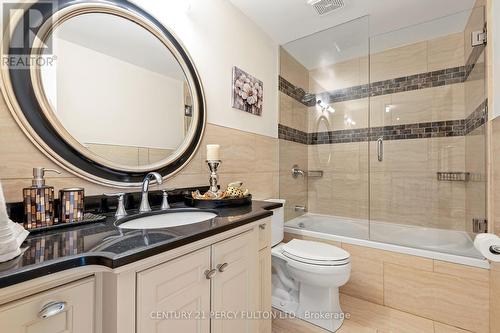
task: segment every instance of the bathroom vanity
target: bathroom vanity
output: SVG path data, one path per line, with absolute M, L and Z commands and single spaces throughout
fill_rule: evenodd
M 0 321 L 2 329 L 12 333 L 31 331 L 38 332 L 112 333 L 189 332 L 271 332 L 271 319 L 258 319 L 262 311 L 271 311 L 271 263 L 270 248 L 271 242 L 270 209 L 278 208 L 282 204 L 255 202 L 251 207 L 233 208 L 228 212 L 221 210 L 214 220 L 173 228 L 125 231 L 115 226 L 112 217 L 105 223 L 34 235 L 29 239 L 40 245 L 31 244 L 38 250 L 34 258 L 28 249 L 17 261 L 0 264 Z M 68 232 L 75 237 L 60 253 L 44 253 L 44 247 L 67 236 Z M 84 244 L 69 249 L 75 244 Z
M 250 205 L 217 210 L 217 216 L 197 223 L 182 223 L 172 218 L 173 226 L 151 228 L 151 218 L 148 196 L 149 181 L 156 186 L 162 184 L 186 167 L 201 167 L 202 161 L 195 159 L 205 130 L 207 114 L 202 82 L 195 65 L 183 44 L 171 31 L 150 14 L 132 2 L 121 0 L 58 0 L 48 4 L 39 2 L 27 3 L 10 18 L 13 29 L 5 37 L 6 45 L 12 45 L 8 55 L 57 60 L 57 66 L 45 65 L 25 67 L 10 65 L 1 67 L 2 92 L 13 117 L 31 142 L 64 172 L 97 185 L 102 192 L 131 192 L 142 188 L 141 207 L 133 207 L 141 213 L 141 226 L 128 229 L 120 227 L 112 211 L 105 222 L 46 231 L 30 235 L 23 245 L 25 252 L 16 259 L 0 264 L 0 326 L 2 332 L 142 333 L 161 332 L 271 332 L 271 320 L 259 320 L 259 312 L 271 310 L 271 210 L 282 205 L 255 201 Z M 29 31 L 23 28 L 33 10 L 40 14 L 40 24 Z M 169 212 L 187 208 L 178 202 L 173 204 Z M 118 197 L 123 204 L 123 193 L 106 193 L 111 197 Z M 22 39 L 23 48 L 16 50 L 16 38 Z M 123 218 L 126 208 L 116 210 Z

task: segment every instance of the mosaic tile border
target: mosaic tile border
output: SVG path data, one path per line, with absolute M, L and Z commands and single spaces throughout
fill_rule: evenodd
M 280 124 L 278 124 L 278 138 L 281 139 L 298 143 L 304 144 L 308 144 L 309 142 L 309 134 L 305 132 L 296 129 Z
M 383 95 L 416 90 L 460 83 L 464 82 L 467 78 L 471 71 L 467 70 L 469 66 L 460 66 L 451 68 L 418 74 L 366 84 L 316 94 L 316 97 L 327 103 L 335 103 Z M 289 96 L 306 106 L 315 106 L 315 100 L 304 102 L 303 97 L 307 94 L 303 89 L 292 84 L 280 75 L 279 80 L 279 90 Z
M 315 95 L 318 98 L 327 103 L 334 103 L 371 97 L 435 87 L 460 83 L 462 83 L 469 79 L 481 54 L 483 53 L 485 46 L 474 47 L 467 61 L 466 65 L 438 70 L 380 81 L 374 82 L 370 84 L 359 85 L 330 91 L 322 92 Z M 294 85 L 281 76 L 279 76 L 279 90 L 289 96 L 306 106 L 315 106 L 315 99 L 304 102 L 304 98 L 308 93 L 302 88 Z
M 312 100 L 308 102 L 304 102 L 303 98 L 304 98 L 306 94 L 307 94 L 305 90 L 299 87 L 294 85 L 280 75 L 279 76 L 279 91 L 280 91 L 291 97 L 297 101 L 307 106 L 313 106 L 317 103 L 316 102 L 315 98 Z
M 348 143 L 352 142 L 375 141 L 382 137 L 385 140 L 394 140 L 417 139 L 440 137 L 462 136 L 464 132 L 463 120 L 456 120 L 454 121 L 445 121 L 425 123 L 420 123 L 396 125 L 347 130 L 341 130 L 328 132 L 310 133 L 308 143 L 312 145 L 321 144 Z
M 346 143 L 370 141 L 375 141 L 380 138 L 387 140 L 423 139 L 428 138 L 464 136 L 468 135 L 478 128 L 486 123 L 488 115 L 487 106 L 487 100 L 485 100 L 466 119 L 431 122 L 393 125 L 375 127 L 369 128 L 351 129 L 322 132 L 307 133 L 278 123 L 278 138 L 307 145 Z
M 488 118 L 488 99 L 487 99 L 481 103 L 464 121 L 464 134 L 467 135 L 471 134 L 474 130 L 483 125 L 487 122 Z

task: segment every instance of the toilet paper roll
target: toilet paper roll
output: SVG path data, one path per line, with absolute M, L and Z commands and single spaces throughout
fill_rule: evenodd
M 500 237 L 493 234 L 487 233 L 482 234 L 478 234 L 474 241 L 474 245 L 477 250 L 486 258 L 494 262 L 500 262 L 500 254 L 495 254 L 490 251 L 490 246 L 500 246 Z

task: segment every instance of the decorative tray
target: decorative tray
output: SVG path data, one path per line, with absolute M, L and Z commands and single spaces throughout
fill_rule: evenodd
M 186 205 L 193 207 L 200 208 L 204 208 L 208 209 L 212 208 L 233 207 L 247 205 L 251 204 L 252 200 L 252 196 L 253 195 L 249 194 L 241 198 L 236 198 L 214 199 L 195 199 L 190 196 L 185 196 L 185 200 Z

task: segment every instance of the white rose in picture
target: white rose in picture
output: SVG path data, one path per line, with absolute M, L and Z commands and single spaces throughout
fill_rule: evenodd
M 241 110 L 256 115 L 261 115 L 263 106 L 263 83 L 259 80 L 247 73 L 237 67 L 233 67 L 233 108 Z

